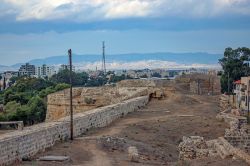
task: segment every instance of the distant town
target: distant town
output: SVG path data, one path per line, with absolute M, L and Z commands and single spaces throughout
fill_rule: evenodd
M 195 68 L 192 68 L 188 69 L 177 69 L 173 70 L 167 69 L 154 69 L 122 70 L 117 70 L 109 71 L 105 74 L 108 80 L 115 76 L 119 77 L 124 76 L 125 78 L 136 79 L 174 79 L 176 76 L 186 74 L 199 73 L 203 74 L 212 73 L 210 72 L 216 73 L 220 71 L 218 70 L 205 69 Z M 15 78 L 26 77 L 48 79 L 49 79 L 54 75 L 60 72 L 60 71 L 67 70 L 69 69 L 69 65 L 65 64 L 60 65 L 60 67 L 58 68 L 44 64 L 40 66 L 36 66 L 32 64 L 27 63 L 22 65 L 21 65 L 18 71 L 8 71 L 0 72 L 0 90 L 4 90 L 8 88 L 15 83 Z M 73 66 L 72 69 L 73 72 L 78 73 L 84 72 L 88 75 L 89 79 L 92 78 L 96 78 L 101 76 L 104 74 L 104 70 L 98 70 L 96 67 L 96 70 L 86 70 L 82 71 L 80 70 L 76 70 L 75 66 Z

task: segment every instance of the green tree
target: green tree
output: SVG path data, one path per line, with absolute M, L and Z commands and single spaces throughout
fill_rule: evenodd
M 73 86 L 83 86 L 85 85 L 87 81 L 89 76 L 88 75 L 88 74 L 84 72 L 80 73 L 78 73 L 72 72 L 72 82 Z M 70 72 L 70 71 L 66 69 L 67 70 L 63 70 L 52 76 L 51 81 L 55 83 L 64 83 L 69 84 L 70 82 L 69 78 Z
M 233 81 L 240 79 L 242 76 L 246 76 L 250 74 L 250 69 L 247 64 L 243 63 L 246 61 L 249 61 L 250 59 L 250 49 L 245 47 L 241 47 L 243 48 L 238 48 L 234 50 L 235 49 L 230 48 L 226 48 L 224 53 L 224 57 L 221 59 L 219 59 L 219 63 L 220 63 L 224 71 L 222 75 L 221 76 L 221 81 L 222 93 L 227 92 L 228 88 L 228 79 L 229 81 L 229 89 L 231 94 L 233 87 Z
M 61 83 L 59 84 L 57 84 L 54 89 L 56 90 L 54 91 L 60 91 L 71 87 L 70 86 L 69 84 Z
M 149 77 L 145 74 L 140 77 L 142 78 L 147 78 Z
M 17 107 L 18 109 L 21 105 L 22 104 L 15 102 L 17 101 L 12 101 L 8 102 L 4 107 L 4 110 L 6 113 L 13 112 L 17 111 Z
M 14 76 L 10 78 L 9 82 L 10 86 L 14 84 L 19 78 L 19 77 Z
M 35 123 L 44 121 L 46 116 L 46 105 L 42 99 L 38 96 L 34 96 L 28 103 L 28 105 L 27 103 L 28 109 L 26 110 L 28 113 L 28 121 L 30 125 L 31 123 L 31 125 Z
M 159 73 L 155 72 L 152 74 L 152 78 L 153 77 L 161 78 L 161 75 Z
M 91 78 L 87 81 L 86 86 L 90 87 L 101 86 L 105 85 L 107 82 L 107 80 L 105 76 L 100 76 L 96 78 Z

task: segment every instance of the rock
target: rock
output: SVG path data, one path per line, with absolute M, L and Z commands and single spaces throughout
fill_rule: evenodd
M 240 111 L 237 109 L 232 109 L 231 111 L 231 115 L 232 114 L 236 116 L 240 116 Z
M 131 146 L 129 147 L 128 148 L 128 156 L 130 161 L 133 162 L 139 162 L 139 156 L 137 148 L 135 146 Z
M 68 156 L 42 156 L 44 157 L 40 157 L 39 160 L 42 161 L 65 161 L 70 160 L 70 157 Z

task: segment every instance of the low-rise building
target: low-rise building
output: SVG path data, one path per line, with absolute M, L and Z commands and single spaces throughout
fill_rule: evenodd
M 250 90 L 250 77 L 241 77 L 241 80 L 235 81 L 234 83 L 235 87 L 234 85 L 234 91 L 233 91 L 235 95 L 234 99 L 233 100 L 234 103 L 233 103 L 236 108 L 240 108 L 246 110 L 248 109 L 248 106 L 250 103 L 249 104 L 250 99 L 249 101 L 250 92 L 249 94 Z
M 13 83 L 12 81 L 11 83 L 11 78 L 14 77 L 18 77 L 18 72 L 14 71 L 7 71 L 1 74 L 2 79 L 0 79 L 0 90 L 2 90 L 6 89 L 12 85 Z

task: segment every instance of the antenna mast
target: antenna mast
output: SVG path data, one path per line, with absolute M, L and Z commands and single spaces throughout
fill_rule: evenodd
M 72 51 L 70 48 L 68 51 L 69 59 L 70 75 L 69 74 L 70 78 L 70 139 L 73 140 L 73 103 L 72 99 L 73 101 L 72 88 Z
M 102 63 L 102 69 L 104 73 L 105 75 L 106 73 L 106 66 L 105 62 L 106 64 L 105 55 L 105 41 L 102 42 L 103 46 L 103 50 Z

